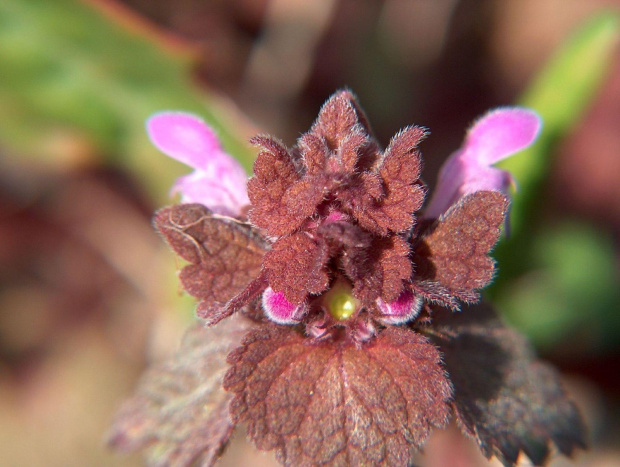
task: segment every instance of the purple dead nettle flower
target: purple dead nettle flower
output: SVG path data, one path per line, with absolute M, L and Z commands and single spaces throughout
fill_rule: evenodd
M 499 108 L 473 124 L 462 147 L 449 158 L 441 172 L 436 193 L 427 209 L 422 210 L 426 189 L 420 178 L 422 163 L 418 145 L 428 132 L 413 125 L 396 134 L 382 151 L 352 93 L 342 90 L 325 102 L 313 127 L 290 149 L 268 135 L 251 140 L 260 150 L 248 185 L 240 165 L 223 151 L 212 130 L 197 117 L 179 113 L 163 113 L 150 118 L 147 128 L 152 141 L 164 153 L 196 169 L 174 184 L 184 203 L 162 209 L 155 215 L 155 226 L 175 252 L 188 263 L 179 274 L 185 291 L 201 300 L 196 312 L 206 326 L 192 328 L 174 360 L 147 373 L 137 394 L 118 414 L 110 439 L 120 449 L 146 448 L 153 465 L 212 464 L 225 447 L 236 423 L 247 423 L 249 436 L 259 449 L 274 451 L 284 465 L 409 465 L 433 428 L 445 427 L 452 415 L 463 432 L 476 440 L 486 457 L 497 456 L 506 466 L 515 464 L 521 451 L 536 464 L 547 462 L 552 444 L 566 456 L 584 445 L 585 430 L 577 410 L 565 396 L 554 370 L 536 360 L 530 348 L 516 332 L 505 326 L 489 306 L 479 303 L 479 291 L 492 280 L 496 266 L 488 255 L 498 239 L 507 212 L 510 175 L 491 165 L 528 146 L 535 140 L 541 122 L 535 113 L 522 108 Z
M 147 131 L 153 144 L 167 155 L 195 169 L 191 174 L 179 178 L 173 186 L 172 194 L 178 193 L 182 195 L 181 202 L 186 203 L 200 203 L 209 207 L 212 212 L 224 214 L 238 215 L 240 208 L 249 204 L 246 188 L 247 176 L 242 166 L 223 150 L 215 132 L 199 118 L 190 114 L 179 112 L 167 112 L 154 115 L 147 121 Z
M 433 197 L 425 212 L 429 217 L 437 217 L 444 212 L 461 197 L 469 193 L 487 190 L 498 190 L 508 195 L 508 188 L 515 183 L 510 173 L 491 166 L 528 147 L 538 136 L 541 126 L 540 117 L 534 112 L 526 108 L 506 107 L 490 111 L 477 121 L 468 132 L 463 146 L 450 156 L 440 171 L 438 184 Z

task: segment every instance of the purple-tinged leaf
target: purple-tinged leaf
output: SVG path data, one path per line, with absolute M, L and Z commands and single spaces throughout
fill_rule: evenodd
M 197 323 L 187 332 L 180 349 L 172 359 L 147 371 L 143 377 L 134 396 L 123 404 L 116 417 L 108 437 L 108 444 L 123 452 L 145 450 L 147 465 L 153 467 L 168 466 L 189 467 L 194 465 L 211 466 L 222 453 L 234 428 L 229 416 L 229 402 L 233 397 L 222 389 L 223 376 L 227 369 L 226 356 L 241 340 L 244 333 L 252 326 L 251 321 L 241 317 L 237 317 L 220 324 L 216 330 Z
M 281 238 L 274 243 L 271 250 L 265 256 L 264 265 L 270 286 L 277 292 L 282 292 L 288 301 L 295 304 L 299 304 L 304 301 L 309 294 L 318 294 L 326 290 L 329 284 L 329 278 L 326 266 L 329 259 L 328 248 L 324 241 L 317 241 L 303 232 L 297 232 L 289 236 Z
M 390 232 L 399 233 L 411 228 L 414 224 L 414 213 L 420 209 L 424 200 L 425 192 L 421 185 L 417 183 L 422 166 L 420 153 L 416 147 L 425 134 L 424 128 L 416 127 L 408 127 L 395 136 L 386 150 L 384 157 L 378 170 L 383 186 L 383 196 L 378 200 L 375 191 L 366 189 L 370 196 L 365 196 L 355 202 L 353 206 L 353 214 L 361 226 L 379 235 L 386 235 Z
M 366 344 L 360 346 L 345 338 L 318 342 L 303 337 L 292 328 L 272 325 L 250 332 L 240 348 L 230 354 L 228 360 L 232 366 L 224 379 L 224 387 L 235 395 L 230 407 L 233 420 L 247 423 L 249 436 L 260 450 L 276 449 L 277 459 L 285 465 L 376 465 L 399 466 L 411 464 L 413 452 L 421 447 L 433 427 L 443 427 L 448 421 L 451 386 L 445 376 L 438 350 L 418 333 L 404 328 L 389 328 Z
M 409 244 L 399 236 L 386 237 L 375 237 L 369 247 L 355 248 L 348 248 L 347 253 L 343 259 L 343 267 L 347 275 L 354 285 L 353 293 L 356 298 L 369 305 L 373 303 L 380 297 L 387 302 L 391 302 L 397 299 L 403 290 L 404 281 L 408 281 L 412 273 Z
M 307 216 L 308 206 L 288 204 L 283 201 L 285 194 L 290 187 L 301 179 L 301 175 L 297 171 L 288 150 L 281 142 L 269 137 L 255 137 L 250 141 L 261 149 L 254 164 L 254 175 L 248 182 L 248 194 L 252 205 L 249 216 L 254 225 L 265 230 L 270 236 L 277 236 L 289 234 L 299 227 Z
M 263 290 L 266 285 L 256 288 L 256 281 L 260 281 L 261 264 L 268 246 L 251 227 L 234 220 L 215 215 L 202 205 L 196 204 L 180 204 L 161 209 L 155 216 L 154 224 L 175 252 L 182 258 L 191 263 L 181 270 L 180 281 L 187 292 L 201 300 L 198 307 L 200 316 L 212 324 L 227 316 Z M 250 289 L 254 291 L 241 303 L 234 299 Z
M 441 286 L 447 288 L 451 294 L 465 301 L 477 300 L 477 294 L 471 293 L 485 286 L 492 280 L 495 270 L 494 261 L 487 255 L 499 239 L 501 225 L 508 209 L 508 200 L 503 194 L 493 191 L 472 193 L 464 197 L 438 220 L 437 224 L 424 234 L 422 238 L 414 247 L 414 262 L 416 266 L 416 280 L 437 282 Z
M 515 465 L 520 452 L 525 453 L 535 465 L 545 464 L 549 455 L 552 442 L 561 453 L 570 456 L 578 448 L 584 448 L 586 432 L 583 422 L 574 404 L 567 398 L 556 372 L 549 366 L 535 359 L 534 353 L 523 337 L 513 330 L 505 326 L 490 307 L 486 305 L 469 306 L 460 313 L 453 313 L 444 309 L 434 311 L 429 335 L 442 351 L 446 368 L 454 388 L 454 409 L 459 425 L 464 433 L 476 439 L 484 455 L 488 457 L 495 455 L 506 465 Z

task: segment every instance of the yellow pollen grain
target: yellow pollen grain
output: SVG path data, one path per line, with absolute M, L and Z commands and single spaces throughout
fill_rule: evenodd
M 328 308 L 331 315 L 338 320 L 344 320 L 349 318 L 356 311 L 356 304 L 353 296 L 345 292 L 336 292 L 330 299 L 328 303 Z

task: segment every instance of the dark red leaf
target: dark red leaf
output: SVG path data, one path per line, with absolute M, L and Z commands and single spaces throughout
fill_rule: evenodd
M 289 210 L 297 213 L 300 218 L 304 219 L 311 216 L 315 211 L 318 204 L 323 200 L 324 196 L 327 192 L 328 188 L 325 182 L 325 177 L 317 176 L 313 177 L 306 177 L 292 184 L 284 194 L 281 201 Z
M 149 370 L 143 376 L 135 395 L 125 403 L 115 418 L 108 440 L 111 446 L 124 452 L 145 449 L 148 466 L 190 466 L 198 464 L 205 466 L 213 465 L 226 446 L 234 427 L 229 415 L 229 403 L 233 396 L 224 391 L 221 386 L 224 374 L 227 369 L 226 356 L 241 340 L 243 335 L 249 328 L 251 322 L 245 318 L 237 317 L 220 324 L 216 330 L 197 324 L 188 331 L 176 356 L 164 364 Z
M 554 443 L 562 454 L 570 456 L 576 448 L 584 448 L 586 432 L 583 422 L 575 406 L 567 397 L 554 370 L 536 359 L 532 350 L 522 336 L 504 325 L 491 308 L 486 305 L 469 306 L 460 313 L 453 313 L 444 309 L 434 311 L 430 336 L 443 352 L 445 365 L 454 388 L 454 410 L 461 429 L 477 440 L 483 453 L 488 457 L 495 455 L 506 465 L 514 465 L 521 450 L 537 465 L 545 463 L 549 454 L 549 444 Z
M 409 255 L 409 244 L 399 236 L 386 237 L 375 237 L 370 247 L 366 248 L 349 248 L 343 260 L 345 270 L 354 285 L 354 295 L 360 300 L 368 304 L 380 297 L 387 302 L 395 300 L 403 290 L 403 282 L 410 279 L 412 272 L 412 267 Z
M 369 136 L 360 129 L 356 129 L 343 139 L 337 151 L 338 158 L 344 173 L 353 174 L 355 171 L 359 156 L 369 144 Z
M 361 226 L 380 235 L 387 235 L 389 231 L 397 233 L 402 232 L 412 227 L 414 223 L 414 213 L 420 209 L 424 200 L 425 192 L 421 185 L 417 183 L 421 169 L 421 160 L 417 145 L 425 134 L 424 130 L 418 127 L 409 127 L 404 130 L 394 137 L 386 151 L 378 173 L 383 181 L 383 196 L 379 201 L 369 190 L 370 197 L 360 199 L 354 206 L 353 213 Z
M 410 184 L 414 182 L 419 178 L 422 167 L 421 155 L 417 147 L 420 142 L 426 135 L 426 129 L 415 126 L 410 126 L 402 130 L 393 137 L 388 147 L 385 151 L 384 159 L 380 169 L 381 176 L 386 180 L 399 180 L 405 183 Z
M 305 133 L 298 139 L 298 147 L 303 158 L 306 169 L 306 173 L 309 175 L 316 175 L 324 173 L 329 153 L 329 149 L 326 145 L 323 139 L 311 133 Z
M 317 120 L 311 130 L 311 133 L 325 140 L 329 148 L 333 150 L 339 147 L 343 140 L 349 136 L 355 126 L 359 124 L 357 111 L 353 102 L 354 98 L 350 92 L 345 90 L 334 94 L 325 102 L 320 111 Z
M 273 139 L 266 137 L 256 137 L 250 141 L 261 148 L 254 165 L 254 175 L 248 182 L 248 195 L 252 205 L 249 214 L 251 221 L 257 226 L 274 236 L 278 236 L 287 234 L 298 228 L 306 217 L 305 213 L 296 211 L 303 206 L 283 204 L 283 196 L 290 186 L 301 178 L 292 161 L 289 152 L 283 144 Z
M 267 273 L 269 284 L 274 290 L 283 292 L 287 299 L 293 303 L 301 303 L 308 294 L 317 294 L 326 290 L 329 284 L 329 277 L 326 270 L 326 265 L 329 258 L 327 245 L 323 242 L 315 240 L 302 231 L 277 240 L 272 246 L 272 250 L 265 255 L 264 266 Z
M 499 192 L 491 191 L 482 191 L 467 195 L 454 205 L 422 239 L 414 248 L 414 262 L 416 266 L 416 277 L 420 280 L 434 281 L 445 287 L 454 295 L 463 300 L 472 295 L 471 291 L 482 288 L 492 280 L 495 270 L 494 261 L 487 255 L 499 239 L 501 225 L 506 215 L 509 203 L 507 197 Z M 473 295 L 475 301 L 478 295 Z
M 242 293 L 260 274 L 262 261 L 267 245 L 252 228 L 247 225 L 215 216 L 204 206 L 197 204 L 180 204 L 165 208 L 157 212 L 154 221 L 155 225 L 175 252 L 192 264 L 185 266 L 180 273 L 181 282 L 186 291 L 201 300 L 199 305 L 200 315 L 212 324 L 235 310 L 225 308 L 230 300 Z
M 388 328 L 369 343 L 360 347 L 345 339 L 313 343 L 290 328 L 267 326 L 250 333 L 239 348 L 230 354 L 229 361 L 232 366 L 224 379 L 224 387 L 235 394 L 231 407 L 232 420 L 248 423 L 248 435 L 260 450 L 276 449 L 278 459 L 285 465 L 303 466 L 316 465 L 380 465 L 401 466 L 411 464 L 413 452 L 421 446 L 433 427 L 443 427 L 448 420 L 451 388 L 441 365 L 439 351 L 420 335 L 406 328 Z

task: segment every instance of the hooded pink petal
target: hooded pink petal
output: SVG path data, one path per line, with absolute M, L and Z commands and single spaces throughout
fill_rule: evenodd
M 161 151 L 167 155 L 195 169 L 193 173 L 178 179 L 172 188 L 172 193 L 181 193 L 183 202 L 193 202 L 200 203 L 219 213 L 233 215 L 239 214 L 241 208 L 249 203 L 246 187 L 247 176 L 242 166 L 223 150 L 215 132 L 199 118 L 190 114 L 179 112 L 164 112 L 153 115 L 147 122 L 147 132 L 153 144 Z
M 476 121 L 467 134 L 463 149 L 463 158 L 474 160 L 479 164 L 489 166 L 518 152 L 532 144 L 538 135 L 541 127 L 541 119 L 536 113 L 528 109 L 515 107 L 511 108 L 507 107 L 492 110 Z
M 304 304 L 296 305 L 288 301 L 282 292 L 275 292 L 270 286 L 263 292 L 262 299 L 262 305 L 266 316 L 271 320 L 279 324 L 295 324 L 299 323 L 306 311 Z
M 147 121 L 147 132 L 153 144 L 161 151 L 167 155 L 195 169 L 206 169 L 209 164 L 209 158 L 218 157 L 225 154 L 214 131 L 198 117 L 191 114 L 180 112 L 163 112 L 151 116 Z
M 413 319 L 419 314 L 423 301 L 421 297 L 414 295 L 411 291 L 405 290 L 401 294 L 394 302 L 387 303 L 380 298 L 377 301 L 377 305 L 382 315 L 380 320 L 385 324 L 398 325 L 409 321 Z
M 438 184 L 426 212 L 426 217 L 438 217 L 461 197 L 472 192 L 486 190 L 495 190 L 507 193 L 509 186 L 515 182 L 507 171 L 492 167 L 493 164 L 522 150 L 532 144 L 538 135 L 541 127 L 541 119 L 536 113 L 528 109 L 516 107 L 512 108 L 506 107 L 491 111 L 477 121 L 468 132 L 463 146 L 449 157 L 440 170 Z

